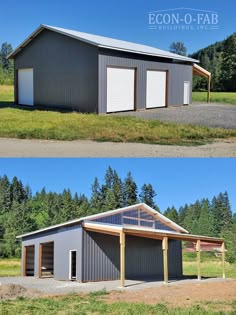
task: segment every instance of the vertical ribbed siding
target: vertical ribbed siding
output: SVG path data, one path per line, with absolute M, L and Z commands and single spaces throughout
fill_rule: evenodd
M 71 109 L 83 112 L 97 112 L 98 106 L 98 51 L 97 47 L 85 43 L 61 34 L 48 30 L 44 30 L 20 52 L 15 56 L 15 75 L 17 74 L 17 70 L 23 68 L 34 68 L 34 104 L 39 105 L 58 108 L 64 108 Z M 15 100 L 18 98 L 15 95 Z
M 107 51 L 103 49 L 100 49 L 99 54 L 99 104 L 99 113 L 107 113 L 107 67 L 111 66 L 132 67 L 137 69 L 137 77 L 136 86 L 137 100 L 136 109 L 146 109 L 146 74 L 147 70 L 163 70 L 168 71 L 168 106 L 175 105 L 183 105 L 184 85 L 184 81 L 190 81 L 190 91 L 192 87 L 192 65 L 188 64 L 173 63 L 171 60 L 145 56 L 130 53 L 111 51 Z
M 168 250 L 169 272 L 169 277 L 172 278 L 179 278 L 181 277 L 183 272 L 182 267 L 182 241 L 172 240 L 169 239 L 168 244 L 169 250 Z
M 120 263 L 119 252 L 119 238 L 115 236 L 101 234 L 99 233 L 88 232 L 84 231 L 83 240 L 84 240 L 83 253 L 83 276 L 82 280 L 85 281 L 114 280 L 119 278 L 119 267 Z
M 119 269 L 120 264 L 119 259 L 119 237 L 97 233 L 84 231 L 83 270 L 83 281 L 88 281 L 111 280 L 119 279 L 120 274 Z M 126 268 L 126 279 L 163 279 L 163 266 L 162 241 L 127 235 L 126 238 L 126 256 L 125 260 Z M 182 276 L 182 261 L 181 242 L 173 240 L 169 240 L 169 249 L 168 253 L 169 261 L 169 276 L 173 278 Z
M 155 240 L 141 237 L 127 236 L 126 241 L 126 277 L 129 279 L 155 278 L 163 278 L 163 269 L 162 246 L 162 242 L 158 240 Z

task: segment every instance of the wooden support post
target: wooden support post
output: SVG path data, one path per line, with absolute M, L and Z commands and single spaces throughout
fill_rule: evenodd
M 222 267 L 223 275 L 223 279 L 225 279 L 225 243 L 223 242 L 221 247 L 222 255 Z
M 41 278 L 42 276 L 42 246 L 44 245 L 40 244 L 39 245 L 39 259 L 38 274 L 38 278 Z
M 199 240 L 197 240 L 196 248 L 197 254 L 197 264 L 198 276 L 198 280 L 201 280 L 201 257 L 200 253 L 201 247 L 201 241 Z
M 210 103 L 210 95 L 211 81 L 211 76 L 209 76 L 208 79 L 208 86 L 207 99 L 207 103 Z
M 168 237 L 164 237 L 162 241 L 163 258 L 164 275 L 164 282 L 167 283 L 168 283 Z
M 25 245 L 23 248 L 23 276 L 26 276 L 26 265 L 27 261 L 26 263 L 27 257 L 27 249 Z
M 125 234 L 123 230 L 120 233 L 120 275 L 121 287 L 125 287 Z

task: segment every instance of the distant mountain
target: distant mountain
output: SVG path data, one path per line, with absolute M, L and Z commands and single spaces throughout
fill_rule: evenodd
M 236 92 L 236 76 L 236 33 L 234 33 L 225 39 L 225 40 L 217 42 L 190 55 L 189 57 L 197 59 L 200 61 L 200 66 L 201 66 L 212 73 L 212 77 L 211 88 L 214 91 L 232 91 Z M 206 79 L 199 77 L 194 77 L 193 88 L 194 90 L 198 90 L 207 89 L 207 84 Z

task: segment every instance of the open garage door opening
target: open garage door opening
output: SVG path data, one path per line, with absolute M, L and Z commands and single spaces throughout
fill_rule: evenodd
M 150 108 L 165 107 L 167 106 L 167 71 L 148 70 L 146 80 L 147 78 L 146 87 L 146 108 Z
M 44 243 L 40 244 L 39 261 L 39 277 L 53 277 L 54 275 L 54 242 L 47 242 L 49 243 Z
M 35 267 L 34 269 L 35 263 L 35 246 L 33 245 L 31 246 L 25 246 L 24 249 L 24 270 L 23 272 L 24 276 L 34 276 L 35 274 Z
M 107 113 L 112 112 L 126 111 L 135 110 L 135 69 L 127 68 L 118 68 L 108 67 L 107 70 Z

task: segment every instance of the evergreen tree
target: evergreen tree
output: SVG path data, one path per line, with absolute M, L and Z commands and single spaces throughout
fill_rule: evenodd
M 227 91 L 232 92 L 236 92 L 236 33 L 233 33 L 232 35 L 227 38 L 224 42 L 224 47 L 222 57 L 222 64 L 221 71 L 222 69 L 221 76 L 221 83 L 224 90 Z
M 129 206 L 138 203 L 138 189 L 136 184 L 130 172 L 129 171 L 124 181 L 124 193 L 123 191 L 124 197 L 124 206 Z
M 187 54 L 187 49 L 184 44 L 183 42 L 172 42 L 170 46 L 170 52 L 180 55 L 186 56 Z
M 226 193 L 221 193 L 216 197 L 213 198 L 211 207 L 212 209 L 212 214 L 214 222 L 214 231 L 215 235 L 219 235 L 221 233 L 222 229 L 227 229 L 231 223 L 232 215 L 230 204 L 227 191 Z
M 154 199 L 156 195 L 156 193 L 153 188 L 151 184 L 144 184 L 141 188 L 141 192 L 139 196 L 140 197 L 140 201 L 147 204 L 148 205 L 153 208 L 156 209 L 157 207 L 155 202 Z
M 95 209 L 100 210 L 101 210 L 102 206 L 102 200 L 100 185 L 97 177 L 96 176 L 94 182 L 91 187 L 92 193 L 90 201 L 91 206 L 94 212 Z
M 175 207 L 173 205 L 170 209 L 170 207 L 167 208 L 163 214 L 165 215 L 163 216 L 165 216 L 174 222 L 178 224 L 179 222 L 179 216 L 177 211 Z

